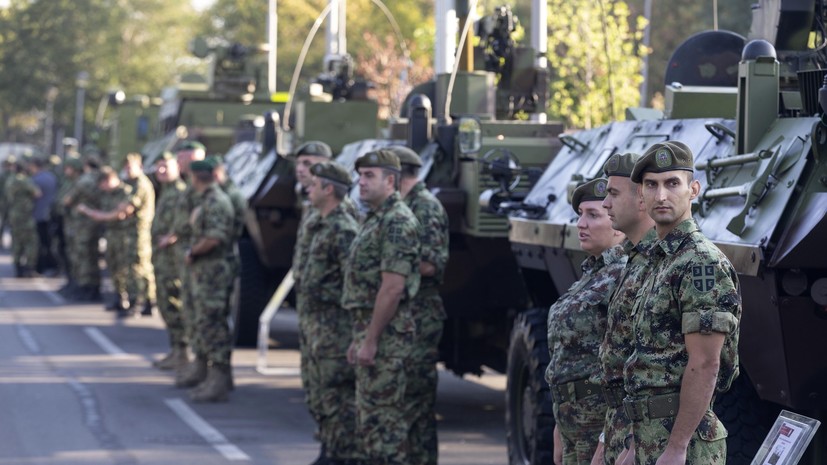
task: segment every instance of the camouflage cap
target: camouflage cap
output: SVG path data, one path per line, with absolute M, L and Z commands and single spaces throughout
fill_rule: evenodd
M 635 153 L 627 153 L 623 154 L 613 154 L 606 162 L 603 167 L 604 176 L 607 177 L 613 176 L 630 177 L 635 164 L 640 157 L 640 155 Z
M 386 150 L 392 151 L 399 159 L 401 165 L 410 165 L 420 167 L 422 166 L 422 160 L 416 152 L 409 148 L 405 146 L 398 145 L 389 147 Z
M 630 177 L 633 182 L 641 183 L 645 172 L 650 172 L 659 173 L 676 170 L 682 170 L 694 172 L 693 157 L 691 150 L 686 144 L 676 141 L 667 141 L 653 144 L 642 156 L 636 163 Z
M 601 201 L 607 196 L 607 180 L 604 178 L 596 178 L 577 187 L 572 194 L 571 204 L 575 213 L 580 214 L 579 209 L 580 204 L 585 201 Z
M 194 150 L 206 150 L 206 147 L 201 142 L 193 140 L 184 140 L 176 147 L 175 151 Z
M 328 158 L 332 158 L 332 151 L 329 145 L 321 141 L 309 141 L 300 145 L 294 152 L 294 156 L 297 158 L 304 155 L 313 156 L 318 156 Z
M 79 157 L 69 156 L 64 159 L 63 163 L 64 167 L 68 167 L 73 169 L 79 171 L 83 169 L 83 163 Z
M 321 162 L 313 165 L 310 169 L 311 173 L 316 176 L 328 180 L 347 186 L 349 188 L 352 184 L 352 178 L 346 169 L 337 163 L 331 161 L 329 162 Z
M 211 172 L 214 170 L 214 166 L 209 162 L 205 160 L 198 160 L 192 162 L 189 167 L 192 172 Z
M 358 171 L 359 168 L 375 167 L 399 171 L 401 170 L 401 166 L 399 158 L 393 151 L 386 149 L 382 149 L 370 152 L 369 152 L 358 158 L 355 162 L 355 167 Z

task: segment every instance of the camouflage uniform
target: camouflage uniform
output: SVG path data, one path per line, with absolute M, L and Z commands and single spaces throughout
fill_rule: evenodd
M 129 237 L 135 226 L 135 219 L 131 216 L 126 219 L 111 221 L 105 223 L 104 237 L 107 245 L 105 255 L 106 262 L 116 296 L 121 300 L 126 296 L 134 299 L 134 294 L 129 294 L 129 289 L 127 284 L 131 255 L 129 247 Z M 122 181 L 117 187 L 101 196 L 101 209 L 106 212 L 116 210 L 121 203 L 132 203 L 133 195 L 132 187 Z
M 60 262 L 60 266 L 66 274 L 70 281 L 74 282 L 74 277 L 71 270 L 71 265 L 68 254 L 68 239 L 74 232 L 69 224 L 68 217 L 70 213 L 65 207 L 62 200 L 73 188 L 78 178 L 70 178 L 61 174 L 58 190 L 56 194 L 55 201 L 52 206 L 52 214 L 55 238 L 52 242 L 53 254 Z
M 168 234 L 175 219 L 177 199 L 186 188 L 186 184 L 180 179 L 166 184 L 162 184 L 155 208 L 155 215 L 151 226 L 152 246 L 152 261 L 157 287 L 157 305 L 167 327 L 171 347 L 183 347 L 187 345 L 186 331 L 181 308 L 181 279 L 177 259 L 177 244 L 173 244 L 165 248 L 158 248 L 157 244 L 160 237 Z
M 342 203 L 325 217 L 317 214 L 315 220 L 307 226 L 308 247 L 301 268 L 297 271 L 299 286 L 296 294 L 301 296 L 305 325 L 303 329 L 307 364 L 301 367 L 308 381 L 306 388 L 310 397 L 314 400 L 321 441 L 329 458 L 336 459 L 357 459 L 361 448 L 356 436 L 355 395 L 355 371 L 346 358 L 353 324 L 351 312 L 342 309 L 340 303 L 344 265 L 348 257 L 350 246 L 358 230 L 358 222 L 346 212 Z
M 443 280 L 449 254 L 449 235 L 447 214 L 441 204 L 427 188 L 423 182 L 416 183 L 405 198 L 406 203 L 415 215 L 421 226 L 422 261 L 433 264 L 436 269 L 435 276 L 422 276 L 419 291 L 411 302 L 416 323 L 417 335 L 410 365 L 406 395 L 414 409 L 410 415 L 412 422 L 410 441 L 411 449 L 410 464 L 436 465 L 438 457 L 438 444 L 436 419 L 434 411 L 437 393 L 438 375 L 436 368 L 439 352 L 439 345 L 446 316 L 439 290 Z
M 185 189 L 179 193 L 175 202 L 175 210 L 172 231 L 178 237 L 174 248 L 176 255 L 176 261 L 178 265 L 178 272 L 181 279 L 181 307 L 186 339 L 194 350 L 199 346 L 197 342 L 198 334 L 194 329 L 195 325 L 195 316 L 194 307 L 191 301 L 192 291 L 192 284 L 189 269 L 185 262 L 187 250 L 192 244 L 192 226 L 190 222 L 190 217 L 198 203 L 197 194 L 191 184 L 187 183 Z
M 379 339 L 374 366 L 356 366 L 357 435 L 363 440 L 363 449 L 367 457 L 374 462 L 390 464 L 407 464 L 410 407 L 405 396 L 407 387 L 406 370 L 413 350 L 416 328 L 410 303 L 419 288 L 420 227 L 414 215 L 401 199 L 398 193 L 393 193 L 375 210 L 369 212 L 352 246 L 345 273 L 342 306 L 354 312 L 353 341 L 361 345 L 372 316 L 376 295 L 381 283 L 381 272 L 392 272 L 405 277 L 405 292 L 394 315 Z
M 8 206 L 7 196 L 5 192 L 5 187 L 9 178 L 10 178 L 12 173 L 9 169 L 9 164 L 11 163 L 3 162 L 2 171 L 0 171 L 0 240 L 2 239 L 2 235 L 8 224 Z M 1 242 L 0 247 L 2 247 Z
M 198 206 L 191 212 L 190 219 L 192 231 L 191 246 L 203 237 L 220 240 L 220 244 L 207 253 L 192 257 L 192 263 L 188 266 L 191 282 L 189 298 L 195 310 L 194 333 L 199 336 L 192 342 L 196 354 L 204 355 L 208 363 L 213 366 L 229 368 L 232 345 L 228 322 L 228 301 L 230 285 L 233 280 L 231 266 L 226 259 L 233 235 L 233 208 L 229 199 L 217 185 L 213 184 L 195 199 Z
M 126 283 L 129 296 L 139 304 L 156 301 L 156 285 L 152 262 L 152 241 L 150 232 L 155 211 L 155 190 L 151 180 L 141 172 L 136 177 L 125 182 L 132 187 L 132 197 L 131 202 L 135 207 L 135 213 L 125 220 L 130 228 L 130 233 L 126 236 L 128 259 Z
M 598 257 L 590 256 L 581 264 L 583 275 L 550 308 L 548 316 L 548 341 L 550 361 L 544 377 L 549 384 L 554 402 L 553 412 L 563 443 L 563 463 L 567 465 L 588 465 L 593 457 L 604 422 L 607 406 L 598 385 L 589 383 L 588 378 L 599 369 L 598 351 L 606 329 L 606 316 L 609 299 L 625 266 L 627 258 L 622 246 L 617 245 L 606 250 Z
M 21 271 L 23 267 L 33 271 L 37 264 L 39 246 L 35 220 L 33 214 L 36 194 L 39 190 L 30 177 L 22 173 L 17 173 L 8 178 L 5 188 L 6 196 L 9 205 L 8 216 L 11 232 L 14 265 Z
M 625 439 L 631 432 L 631 423 L 625 413 L 622 402 L 625 395 L 623 384 L 623 366 L 632 352 L 634 339 L 630 314 L 640 288 L 650 264 L 647 253 L 657 240 L 657 235 L 653 227 L 636 246 L 629 241 L 624 242 L 623 247 L 628 259 L 609 302 L 605 335 L 599 350 L 601 370 L 592 377 L 591 382 L 601 385 L 608 405 L 604 429 L 605 437 L 604 464 L 614 464 L 618 456 L 625 448 Z
M 723 333 L 725 338 L 716 385 L 716 392 L 726 391 L 738 372 L 738 332 L 741 309 L 738 277 L 730 262 L 718 248 L 702 235 L 693 218 L 682 222 L 652 248 L 653 266 L 642 286 L 632 314 L 635 343 L 634 352 L 624 366 L 624 381 L 627 394 L 625 407 L 632 420 L 637 464 L 654 465 L 666 446 L 678 411 L 679 393 L 688 358 L 683 336 L 692 333 L 708 334 L 712 332 Z M 726 429 L 714 414 L 711 405 L 694 433 L 687 450 L 686 464 L 724 464 L 726 460 Z M 640 408 L 641 404 L 654 405 L 667 397 L 672 398 L 671 409 Z
M 97 171 L 92 171 L 81 175 L 64 197 L 70 200 L 66 208 L 67 214 L 64 219 L 66 229 L 72 233 L 67 235 L 67 244 L 72 277 L 77 285 L 99 290 L 101 277 L 99 262 L 99 240 L 101 236 L 101 226 L 75 210 L 78 205 L 83 204 L 96 209 L 100 207 L 101 196 L 97 184 Z

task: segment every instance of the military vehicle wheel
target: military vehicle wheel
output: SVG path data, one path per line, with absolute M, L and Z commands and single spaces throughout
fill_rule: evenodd
M 770 429 L 781 408 L 769 402 L 764 401 L 759 398 L 750 379 L 742 368 L 739 377 L 735 379 L 729 391 L 716 397 L 714 409 L 716 414 L 728 430 L 727 447 L 727 465 L 749 465 Z
M 506 422 L 509 463 L 513 465 L 535 465 L 552 463 L 554 421 L 549 388 L 544 378 L 545 370 L 549 362 L 546 327 L 547 309 L 533 309 L 519 315 L 516 319 L 511 333 L 508 357 L 506 400 Z
M 239 310 L 236 320 L 236 346 L 243 347 L 255 347 L 257 343 L 259 318 L 262 311 L 271 297 L 277 283 L 273 285 L 272 273 L 259 261 L 254 244 L 249 238 L 243 238 L 238 241 L 241 261 L 239 296 Z

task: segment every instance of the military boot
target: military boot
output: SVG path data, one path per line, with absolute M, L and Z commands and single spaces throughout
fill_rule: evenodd
M 70 298 L 78 291 L 79 287 L 72 279 L 69 279 L 64 286 L 61 287 L 57 292 L 57 293 L 66 298 Z
M 181 388 L 191 388 L 200 384 L 207 378 L 207 363 L 205 358 L 203 357 L 196 356 L 195 360 L 185 365 L 178 371 L 175 382 L 175 386 Z
M 214 364 L 208 367 L 208 373 L 206 381 L 196 389 L 193 389 L 190 393 L 191 400 L 195 402 L 228 402 L 229 388 L 231 381 L 227 378 L 231 378 L 230 370 L 228 365 Z
M 181 346 L 177 346 L 172 348 L 171 352 L 161 359 L 153 362 L 153 366 L 161 370 L 177 370 L 187 365 L 189 361 L 185 347 Z

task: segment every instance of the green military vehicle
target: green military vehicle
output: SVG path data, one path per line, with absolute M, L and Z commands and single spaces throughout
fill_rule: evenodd
M 704 187 L 692 210 L 703 232 L 725 252 L 739 273 L 743 303 L 740 339 L 741 374 L 731 390 L 716 400 L 716 410 L 729 431 L 727 464 L 749 464 L 781 407 L 824 421 L 827 417 L 827 361 L 820 356 L 827 346 L 827 244 L 827 127 L 822 116 L 827 114 L 827 86 L 823 86 L 827 56 L 822 47 L 807 46 L 810 36 L 826 39 L 827 1 L 767 1 L 755 5 L 749 41 L 725 31 L 707 32 L 691 37 L 674 53 L 666 79 L 666 109 L 660 118 L 646 119 L 651 112 L 630 110 L 628 120 L 563 136 L 564 147 L 524 199 L 504 200 L 495 207 L 509 218 L 511 243 L 530 294 L 531 308 L 518 315 L 511 334 L 508 375 L 508 426 L 511 463 L 550 463 L 553 416 L 543 370 L 548 361 L 546 317 L 550 304 L 580 276 L 579 265 L 584 256 L 578 247 L 576 221 L 566 198 L 574 185 L 601 176 L 603 163 L 614 153 L 643 152 L 653 143 L 676 139 L 689 145 L 696 157 L 696 177 Z M 827 443 L 822 432 L 815 438 L 804 460 L 811 465 L 827 461 Z

